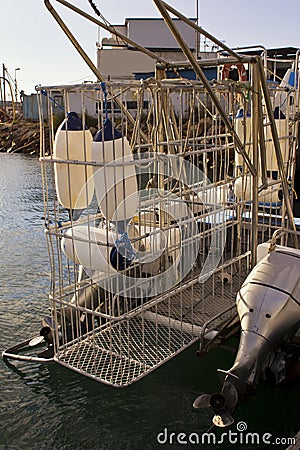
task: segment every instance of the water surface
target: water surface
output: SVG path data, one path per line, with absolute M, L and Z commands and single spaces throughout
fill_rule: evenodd
M 196 433 L 200 435 L 210 428 L 211 412 L 207 410 L 193 411 L 192 404 L 199 392 L 216 392 L 221 388 L 216 368 L 229 369 L 234 357 L 233 353 L 220 349 L 202 358 L 195 357 L 196 345 L 142 380 L 128 388 L 118 389 L 106 386 L 79 375 L 56 364 L 44 366 L 17 362 L 13 369 L 0 361 L 1 392 L 0 401 L 0 449 L 16 449 L 60 449 L 88 450 L 107 449 L 146 449 L 173 448 L 235 449 L 270 448 L 286 449 L 287 445 L 263 446 L 230 444 L 197 446 L 172 443 L 171 433 Z M 2 350 L 39 332 L 40 318 L 48 312 L 49 265 L 43 226 L 43 208 L 39 162 L 36 157 L 0 154 L 0 349 Z M 247 423 L 248 431 L 261 434 L 270 433 L 274 438 L 293 436 L 299 429 L 299 389 L 295 386 L 274 388 L 262 384 L 248 403 L 240 407 L 236 413 L 236 422 L 243 421 Z M 157 437 L 160 432 L 160 442 L 164 441 L 166 428 L 169 444 L 158 444 Z

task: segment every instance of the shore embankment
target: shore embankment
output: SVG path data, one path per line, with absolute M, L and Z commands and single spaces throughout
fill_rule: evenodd
M 13 153 L 33 154 L 39 155 L 40 149 L 40 127 L 38 122 L 33 122 L 27 121 L 24 119 L 20 118 L 14 122 L 8 122 L 0 123 L 0 152 Z

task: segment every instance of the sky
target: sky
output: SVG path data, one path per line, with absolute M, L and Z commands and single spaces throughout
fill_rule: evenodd
M 44 86 L 74 83 L 80 83 L 86 80 L 95 80 L 95 76 L 68 40 L 44 4 L 44 0 L 0 0 L 1 11 L 0 48 L 1 77 L 4 63 L 12 79 L 17 78 L 18 89 L 28 94 L 35 92 L 35 86 L 39 84 Z M 300 48 L 300 0 L 283 1 L 273 0 L 198 0 L 200 26 L 231 47 L 241 47 L 251 45 L 263 45 L 268 48 L 290 46 Z M 105 18 L 112 24 L 123 24 L 126 17 L 161 17 L 152 0 L 93 0 Z M 94 63 L 96 63 L 96 42 L 99 36 L 97 26 L 64 7 L 55 0 L 51 0 L 52 5 L 60 14 Z M 196 17 L 196 0 L 169 0 L 168 3 L 188 17 Z M 88 0 L 70 0 L 68 1 L 96 18 Z M 104 36 L 102 31 L 100 38 Z

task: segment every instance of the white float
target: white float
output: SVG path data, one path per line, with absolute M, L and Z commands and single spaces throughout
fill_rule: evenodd
M 245 118 L 245 115 L 243 109 L 240 109 L 236 117 L 234 124 L 234 128 L 240 140 L 245 146 L 245 151 L 252 162 L 253 157 L 252 146 L 251 120 L 251 117 L 248 113 Z M 242 155 L 236 151 L 235 154 L 235 163 L 236 167 L 241 167 L 245 164 L 244 159 Z
M 79 225 L 73 227 L 66 231 L 61 243 L 62 250 L 67 257 L 76 263 L 90 269 L 108 273 L 116 272 L 110 262 L 110 255 L 116 239 L 116 234 L 110 230 L 97 228 L 92 226 Z
M 120 256 L 116 255 L 118 245 L 118 239 L 123 237 L 116 232 L 108 229 L 104 229 L 86 225 L 78 225 L 67 230 L 62 239 L 61 246 L 63 252 L 70 260 L 87 268 L 107 273 L 112 273 L 117 271 L 117 269 L 122 270 L 131 263 L 131 259 L 126 261 L 122 254 Z M 157 228 L 130 224 L 128 228 L 128 244 L 132 246 L 134 259 L 140 262 L 145 268 L 147 264 L 155 265 L 164 252 L 167 250 L 168 255 L 175 262 L 179 256 L 180 248 L 181 236 L 179 228 L 170 229 L 164 232 Z
M 289 140 L 288 123 L 285 117 L 282 119 L 275 119 L 276 126 L 280 144 L 281 152 L 284 164 L 287 164 L 289 157 Z M 268 126 L 265 131 L 266 143 L 266 169 L 269 171 L 278 171 L 277 159 L 274 147 L 271 130 L 270 126 Z
M 122 270 L 130 265 L 130 260 L 126 261 L 122 254 L 117 255 L 118 238 L 120 238 L 115 231 L 86 225 L 78 225 L 67 230 L 62 239 L 61 246 L 63 252 L 69 259 L 86 268 L 107 273 L 112 273 L 118 270 Z M 136 232 L 134 226 L 129 227 L 128 238 L 132 238 Z
M 251 174 L 247 174 L 246 176 L 237 178 L 234 184 L 234 194 L 239 200 L 243 200 L 247 202 L 252 201 L 253 197 L 252 190 L 253 182 L 253 178 Z M 280 197 L 281 187 L 279 184 L 273 184 L 265 189 L 259 192 L 258 197 L 258 202 L 266 204 L 276 204 L 281 201 Z M 274 183 L 274 180 L 267 178 L 267 183 Z M 259 187 L 262 183 L 261 177 L 258 180 Z
M 297 84 L 296 75 L 294 68 L 294 64 L 292 67 L 288 69 L 279 85 L 279 87 L 284 88 L 289 88 L 287 89 L 277 90 L 274 97 L 274 110 L 278 108 L 284 113 L 288 112 L 287 111 L 287 105 L 289 97 L 288 89 L 291 89 L 296 88 Z M 294 95 L 294 92 L 291 94 Z
M 253 159 L 251 125 L 251 116 L 244 117 L 242 110 L 237 116 L 235 123 L 235 130 L 242 143 L 245 143 L 245 150 L 252 162 Z M 285 117 L 281 118 L 275 118 L 275 122 L 278 135 L 284 163 L 287 163 L 289 155 L 288 123 Z M 278 171 L 278 167 L 276 155 L 274 148 L 270 125 L 265 128 L 266 148 L 266 170 L 271 171 Z M 235 151 L 235 163 L 236 167 L 242 167 L 244 164 L 243 156 L 239 153 Z M 278 112 L 278 116 L 283 113 Z M 259 171 L 260 173 L 260 166 Z
M 127 222 L 135 215 L 139 200 L 137 182 L 134 161 L 131 149 L 128 140 L 120 132 L 113 128 L 110 120 L 106 120 L 103 130 L 97 131 L 92 146 L 92 152 L 93 160 L 101 164 L 94 168 L 94 181 L 99 208 L 107 220 L 114 222 L 123 221 Z
M 73 160 L 77 163 L 54 163 L 55 182 L 56 190 L 59 203 L 64 207 L 70 209 L 82 209 L 87 207 L 93 198 L 94 186 L 92 178 L 92 167 L 84 164 L 80 164 L 80 162 L 90 162 L 92 159 L 92 136 L 89 130 L 83 130 L 82 122 L 75 112 L 70 112 L 67 117 L 58 128 L 55 136 L 54 143 L 53 158 L 62 161 Z

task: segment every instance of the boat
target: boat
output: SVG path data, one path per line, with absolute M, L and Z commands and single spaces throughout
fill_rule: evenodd
M 274 112 L 279 98 L 296 99 L 299 93 L 297 84 L 283 86 L 267 83 L 268 64 L 264 55 L 252 56 L 234 51 L 168 5 L 157 0 L 155 2 L 187 60 L 180 62 L 163 61 L 155 68 L 156 76 L 141 80 L 105 81 L 48 1 L 47 7 L 100 81 L 78 85 L 39 87 L 41 127 L 48 127 L 51 138 L 49 148 L 42 139 L 40 160 L 42 169 L 45 209 L 45 231 L 51 271 L 49 299 L 51 313 L 43 319 L 40 334 L 3 352 L 3 357 L 11 360 L 57 363 L 90 378 L 113 387 L 126 387 L 138 381 L 195 343 L 200 341 L 200 354 L 222 344 L 242 327 L 241 338 L 235 365 L 226 373 L 222 392 L 215 395 L 203 394 L 193 405 L 197 407 L 211 406 L 215 414 L 214 424 L 224 426 L 233 423 L 233 414 L 243 393 L 257 384 L 260 369 L 272 371 L 283 343 L 292 343 L 299 324 L 298 308 L 299 224 L 293 214 L 293 188 L 295 181 L 295 159 L 298 141 L 299 116 L 298 101 L 286 101 L 284 114 L 277 119 Z M 170 11 L 198 32 L 210 37 L 222 49 L 221 56 L 204 61 L 196 59 L 176 30 L 170 18 Z M 247 69 L 241 80 L 217 79 L 208 82 L 203 68 L 210 64 L 218 74 L 223 72 L 221 68 L 241 64 Z M 65 111 L 62 123 L 56 132 L 52 121 L 55 116 L 54 93 L 64 98 Z M 192 68 L 197 80 L 167 77 L 171 66 L 178 76 L 181 66 Z M 279 281 L 277 260 L 287 263 L 291 279 Z M 157 56 L 124 36 L 126 42 L 156 60 Z M 51 120 L 45 124 L 41 96 L 46 100 Z M 275 292 L 278 305 L 268 305 L 269 294 Z M 279 228 L 282 247 L 272 245 Z M 258 307 L 267 309 L 262 321 L 256 313 Z M 251 113 L 242 124 L 241 109 Z M 79 9 L 68 4 L 69 8 L 88 19 Z M 89 128 L 96 122 L 97 126 L 93 139 Z M 298 59 L 291 61 L 297 73 Z M 70 118 L 80 125 L 71 127 Z M 36 350 L 39 345 L 46 345 L 42 351 Z M 91 123 L 90 110 L 96 115 Z M 280 370 L 273 374 L 280 380 Z M 268 268 L 261 276 L 261 267 Z M 256 330 L 262 326 L 261 336 Z

